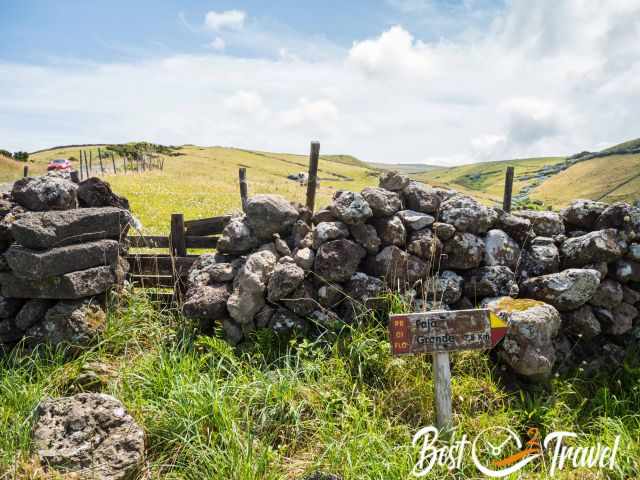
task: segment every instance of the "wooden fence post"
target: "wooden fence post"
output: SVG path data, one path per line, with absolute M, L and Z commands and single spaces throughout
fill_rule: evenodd
M 90 165 L 88 161 L 86 151 L 84 153 L 84 162 L 86 173 L 86 177 L 87 179 L 90 178 Z
M 506 171 L 505 186 L 504 190 L 503 207 L 504 212 L 510 212 L 512 205 L 512 195 L 514 175 L 514 166 L 509 166 Z
M 171 214 L 171 226 L 170 243 L 171 255 L 178 257 L 184 257 L 187 255 L 186 248 L 185 229 L 184 224 L 184 218 L 183 214 Z
M 307 183 L 307 190 L 306 205 L 313 214 L 314 211 L 317 186 L 317 175 L 319 158 L 320 144 L 319 142 L 311 142 L 311 146 L 309 167 Z
M 29 175 L 29 166 L 27 165 L 26 164 L 23 168 L 23 177 L 28 177 Z
M 111 156 L 113 168 L 114 174 L 117 174 L 116 164 L 115 162 L 115 158 L 113 153 L 111 153 Z
M 83 168 L 83 164 L 82 157 L 80 157 L 79 164 L 79 173 L 80 181 L 82 181 L 84 175 Z
M 89 149 L 89 168 L 92 174 L 92 167 L 93 169 L 92 162 L 93 158 L 91 149 L 90 151 Z
M 102 157 L 100 149 L 98 147 L 98 157 L 100 165 L 101 173 L 104 177 L 104 169 Z
M 239 170 L 239 179 L 241 199 L 242 207 L 243 211 L 246 211 L 246 205 L 248 197 L 248 188 L 246 176 L 246 168 L 242 166 Z
M 452 405 L 451 378 L 449 352 L 438 352 L 433 354 L 434 386 L 436 413 L 436 423 L 437 427 L 443 434 L 452 428 L 453 424 Z

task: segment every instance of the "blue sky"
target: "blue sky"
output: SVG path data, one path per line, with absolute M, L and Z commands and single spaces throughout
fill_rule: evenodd
M 310 139 L 321 139 L 324 152 L 349 153 L 373 161 L 453 164 L 516 157 L 571 153 L 639 136 L 634 126 L 640 102 L 640 0 L 522 0 L 498 1 L 481 0 L 279 1 L 86 1 L 3 0 L 0 9 L 0 148 L 31 150 L 56 144 L 145 140 L 168 144 L 193 143 L 304 152 Z

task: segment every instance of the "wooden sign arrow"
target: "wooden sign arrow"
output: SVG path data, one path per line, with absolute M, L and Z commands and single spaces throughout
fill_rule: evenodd
M 390 315 L 389 328 L 393 355 L 399 355 L 484 349 L 491 349 L 505 336 L 507 329 L 507 324 L 494 313 L 487 309 L 474 309 L 472 310 L 444 311 Z
M 389 331 L 393 355 L 406 355 L 420 353 L 433 353 L 433 368 L 437 425 L 440 430 L 449 431 L 453 425 L 450 361 L 448 352 L 479 349 L 491 349 L 506 335 L 508 324 L 488 309 L 472 309 L 474 310 L 442 311 L 389 315 Z

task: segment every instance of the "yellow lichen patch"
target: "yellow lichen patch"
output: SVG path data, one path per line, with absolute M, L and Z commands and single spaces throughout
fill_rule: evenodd
M 544 305 L 544 302 L 536 300 L 530 299 L 514 299 L 510 297 L 503 297 L 497 301 L 495 305 L 496 310 L 509 313 L 516 311 L 524 311 L 534 307 Z

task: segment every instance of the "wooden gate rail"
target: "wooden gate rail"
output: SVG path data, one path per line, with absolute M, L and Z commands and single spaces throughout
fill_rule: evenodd
M 130 247 L 152 249 L 168 249 L 170 253 L 131 253 L 126 256 L 130 268 L 127 278 L 135 287 L 146 289 L 172 289 L 173 293 L 152 292 L 152 296 L 166 303 L 178 301 L 182 298 L 187 281 L 188 271 L 199 255 L 188 255 L 188 249 L 212 249 L 216 248 L 219 236 L 230 219 L 230 215 L 188 221 L 184 221 L 182 214 L 173 214 L 171 220 L 171 234 L 167 236 L 157 236 L 131 235 L 127 237 Z

